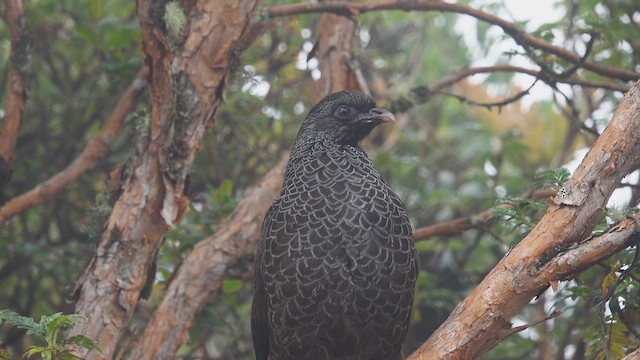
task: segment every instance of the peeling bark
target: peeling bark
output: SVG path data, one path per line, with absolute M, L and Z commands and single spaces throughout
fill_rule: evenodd
M 348 89 L 361 89 L 350 66 L 353 50 L 355 38 L 355 33 L 357 24 L 355 20 L 346 16 L 324 13 L 319 17 L 317 30 L 318 36 L 316 47 L 321 77 L 316 83 L 318 100 L 331 93 Z
M 133 360 L 158 359 L 172 359 L 180 345 L 188 341 L 187 331 L 192 325 L 196 315 L 207 301 L 220 294 L 228 269 L 244 255 L 255 248 L 260 232 L 260 225 L 269 207 L 279 192 L 283 181 L 286 159 L 267 174 L 263 178 L 236 208 L 230 216 L 222 223 L 214 234 L 198 242 L 192 251 L 185 259 L 175 274 L 163 298 L 147 324 L 140 340 L 134 347 L 129 358 Z
M 207 127 L 212 125 L 215 112 L 221 103 L 227 75 L 237 60 L 244 36 L 260 0 L 212 1 L 200 1 L 188 4 L 189 19 L 182 42 L 177 48 L 172 49 L 161 22 L 165 2 L 139 0 L 137 8 L 143 39 L 143 48 L 150 71 L 149 90 L 151 119 L 149 133 L 140 143 L 122 179 L 121 195 L 115 204 L 96 254 L 76 286 L 76 312 L 88 318 L 73 329 L 72 335 L 80 334 L 96 339 L 104 355 L 80 350 L 78 354 L 89 359 L 112 358 L 121 337 L 129 322 L 149 274 L 160 246 L 169 227 L 179 222 L 188 209 L 188 199 L 183 195 L 186 175 L 200 146 L 200 142 Z
M 133 348 L 129 359 L 169 359 L 173 357 L 179 346 L 188 340 L 187 331 L 192 324 L 196 315 L 206 302 L 220 294 L 223 281 L 227 276 L 227 270 L 249 251 L 253 251 L 260 233 L 260 227 L 268 208 L 279 193 L 284 175 L 285 160 L 267 174 L 224 222 L 215 234 L 200 241 L 185 259 L 176 273 L 162 300 L 146 327 L 141 339 Z M 342 16 L 327 14 L 320 18 L 318 33 L 318 57 L 321 65 L 322 77 L 317 83 L 319 88 L 318 94 L 321 98 L 331 92 L 357 87 L 349 67 L 356 25 L 352 19 Z
M 4 106 L 4 115 L 0 122 L 0 204 L 6 199 L 2 189 L 10 182 L 12 171 L 12 164 L 15 158 L 15 151 L 20 125 L 23 119 L 24 112 L 27 99 L 27 86 L 31 70 L 31 56 L 30 52 L 31 42 L 31 36 L 27 28 L 22 0 L 4 0 L 4 19 L 10 31 L 11 42 L 10 66 L 8 75 L 9 81 L 7 96 Z M 0 216 L 0 226 L 3 221 Z
M 510 319 L 535 296 L 558 280 L 564 279 L 590 264 L 587 260 L 602 259 L 597 256 L 588 257 L 584 254 L 576 254 L 570 247 L 588 237 L 600 217 L 609 197 L 624 176 L 637 167 L 640 156 L 640 84 L 636 83 L 618 107 L 610 123 L 572 176 L 565 188 L 561 190 L 538 225 L 504 258 L 494 268 L 466 299 L 459 304 L 447 320 L 409 359 L 474 359 L 486 352 L 508 335 L 511 328 Z M 593 250 L 609 250 L 599 254 L 605 257 L 622 248 L 597 246 L 597 241 L 591 244 Z M 633 227 L 621 227 L 632 231 L 629 236 L 636 235 L 635 220 Z M 625 246 L 625 242 L 617 246 Z

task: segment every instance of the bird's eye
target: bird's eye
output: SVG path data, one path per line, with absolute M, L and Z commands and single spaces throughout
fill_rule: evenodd
M 351 110 L 349 107 L 345 106 L 341 106 L 337 109 L 336 113 L 339 118 L 344 118 L 342 119 L 348 118 L 351 114 Z

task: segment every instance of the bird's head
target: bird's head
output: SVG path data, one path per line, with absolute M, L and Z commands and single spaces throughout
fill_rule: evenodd
M 298 137 L 325 139 L 343 145 L 350 145 L 355 146 L 377 126 L 382 123 L 395 121 L 394 115 L 386 109 L 377 108 L 374 99 L 359 91 L 345 90 L 328 95 L 313 107 L 302 124 Z

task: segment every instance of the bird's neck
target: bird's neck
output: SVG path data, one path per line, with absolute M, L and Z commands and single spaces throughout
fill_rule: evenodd
M 307 164 L 314 163 L 323 163 L 326 161 L 319 159 L 324 157 L 331 163 L 341 163 L 344 161 L 351 163 L 357 168 L 366 168 L 375 173 L 371 160 L 364 150 L 363 150 L 356 145 L 342 144 L 337 143 L 326 137 L 324 138 L 315 136 L 314 138 L 308 137 L 298 137 L 292 146 L 291 153 L 287 167 L 285 179 L 294 173 L 298 172 L 301 168 L 305 168 Z M 315 168 L 314 165 L 309 168 Z
M 316 136 L 312 137 L 299 137 L 294 143 L 291 150 L 290 162 L 300 160 L 306 158 L 312 158 L 321 156 L 325 154 L 332 154 L 336 153 L 336 150 L 343 150 L 349 152 L 355 152 L 367 156 L 361 148 L 356 144 L 343 144 L 335 142 L 329 137 Z

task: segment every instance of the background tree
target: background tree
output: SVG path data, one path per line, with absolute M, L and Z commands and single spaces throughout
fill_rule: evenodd
M 485 358 L 620 358 L 640 345 L 635 211 L 639 198 L 637 174 L 619 181 L 638 167 L 638 91 L 632 90 L 621 104 L 622 96 L 638 78 L 639 9 L 635 2 L 557 1 L 558 20 L 537 25 L 522 20 L 518 6 L 488 1 L 459 2 L 265 3 L 244 0 L 202 1 L 38 1 L 5 0 L 0 28 L 3 105 L 0 139 L 0 272 L 0 307 L 34 317 L 59 311 L 80 313 L 88 318 L 72 331 L 95 338 L 107 358 L 252 358 L 248 321 L 253 249 L 264 212 L 279 190 L 283 159 L 305 113 L 324 93 L 354 87 L 370 93 L 397 113 L 398 125 L 377 130 L 365 144 L 379 168 L 404 200 L 414 223 L 422 266 L 406 353 L 411 353 L 439 329 L 412 358 L 475 358 L 490 350 Z M 29 344 L 21 331 L 3 326 L 0 331 L 3 346 L 18 354 Z M 594 148 L 574 174 L 559 169 L 589 148 Z M 614 188 L 622 189 L 615 207 L 605 207 Z M 100 359 L 103 355 L 90 351 L 83 356 Z

